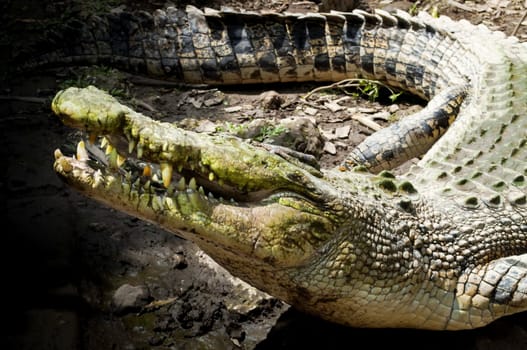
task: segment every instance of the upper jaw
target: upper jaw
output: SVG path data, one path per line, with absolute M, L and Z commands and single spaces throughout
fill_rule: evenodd
M 145 162 L 141 165 L 154 171 L 150 175 L 158 173 L 153 181 L 168 189 L 186 177 L 188 182 L 192 181 L 203 187 L 211 194 L 245 202 L 258 201 L 278 192 L 292 192 L 315 201 L 319 200 L 320 194 L 313 180 L 321 176 L 319 171 L 307 165 L 299 166 L 265 149 L 233 136 L 223 135 L 206 135 L 180 129 L 171 124 L 158 122 L 133 111 L 129 108 L 120 104 L 111 96 L 93 87 L 84 89 L 70 88 L 58 93 L 52 104 L 52 108 L 65 124 L 86 130 L 90 135 L 90 140 L 94 141 L 97 134 L 105 135 L 103 142 L 108 163 L 115 171 L 128 172 L 139 163 L 127 159 L 136 158 Z M 89 157 L 82 149 L 77 151 L 77 159 Z M 107 162 L 104 158 L 99 156 L 99 162 Z

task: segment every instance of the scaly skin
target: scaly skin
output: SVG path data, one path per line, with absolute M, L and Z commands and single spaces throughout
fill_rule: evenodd
M 89 159 L 82 142 L 75 157 L 68 157 L 56 150 L 55 171 L 67 182 L 90 197 L 151 222 L 197 243 L 204 251 L 230 271 L 260 289 L 306 311 L 343 324 L 362 327 L 403 327 L 452 330 L 480 327 L 500 317 L 527 309 L 527 67 L 527 45 L 480 27 L 446 19 L 398 20 L 381 13 L 383 23 L 361 28 L 359 73 L 381 79 L 430 99 L 430 112 L 439 111 L 449 122 L 433 120 L 409 129 L 405 127 L 393 138 L 418 149 L 420 136 L 426 143 L 457 117 L 448 130 L 408 173 L 396 177 L 385 171 L 377 175 L 356 168 L 344 171 L 344 167 L 320 171 L 289 157 L 283 158 L 257 145 L 229 136 L 209 136 L 186 131 L 150 119 L 131 110 L 95 88 L 65 90 L 57 94 L 51 107 L 65 124 L 105 136 L 111 144 L 109 167 Z M 163 179 L 137 176 L 133 157 L 138 156 Z M 385 151 L 400 147 L 384 144 L 374 158 L 386 161 Z M 391 76 L 389 56 L 396 54 L 397 74 Z M 407 57 L 408 47 L 417 47 L 418 58 Z M 392 37 L 396 49 L 385 49 Z M 438 124 L 427 135 L 427 125 Z M 131 159 L 119 167 L 123 157 Z

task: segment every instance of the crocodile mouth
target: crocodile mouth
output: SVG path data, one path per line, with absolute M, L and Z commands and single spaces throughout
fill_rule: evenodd
M 97 186 L 99 182 L 106 181 L 110 177 L 118 180 L 122 187 L 129 188 L 130 193 L 134 192 L 140 195 L 144 193 L 154 194 L 158 196 L 175 195 L 182 192 L 193 193 L 198 193 L 208 199 L 241 204 L 246 203 L 259 202 L 279 196 L 285 196 L 287 191 L 281 191 L 277 189 L 260 189 L 256 191 L 248 191 L 235 184 L 220 178 L 212 171 L 204 166 L 190 162 L 186 164 L 179 163 L 158 162 L 144 158 L 140 149 L 134 149 L 134 143 L 127 143 L 125 137 L 111 136 L 92 137 L 91 135 L 89 139 L 79 141 L 76 147 L 75 155 L 67 158 L 58 148 L 55 152 L 55 160 L 60 166 L 60 170 L 55 167 L 59 174 L 72 179 L 81 178 L 80 171 L 84 174 L 84 178 L 91 176 L 92 186 Z M 77 174 L 68 175 L 77 169 Z M 131 155 L 137 152 L 137 157 Z
M 59 149 L 55 153 L 55 171 L 67 182 L 90 196 L 112 202 L 111 196 L 119 196 L 122 201 L 134 201 L 136 195 L 145 194 L 144 198 L 158 195 L 157 201 L 187 193 L 192 193 L 192 197 L 205 201 L 215 198 L 227 204 L 249 205 L 280 200 L 285 197 L 319 204 L 322 194 L 320 187 L 321 172 L 291 156 L 272 151 L 260 144 L 241 139 L 235 136 L 226 134 L 209 135 L 181 129 L 169 123 L 157 121 L 134 111 L 118 102 L 115 98 L 94 87 L 82 89 L 69 88 L 58 93 L 52 103 L 52 109 L 65 125 L 79 130 L 90 136 L 87 141 L 81 141 L 72 157 L 65 157 Z

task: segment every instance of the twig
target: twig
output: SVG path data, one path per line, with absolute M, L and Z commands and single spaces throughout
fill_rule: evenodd
M 362 115 L 353 115 L 352 118 L 365 126 L 375 131 L 382 129 L 382 126 L 377 123 L 370 118 Z
M 172 304 L 177 301 L 178 297 L 174 297 L 170 298 L 161 300 L 157 300 L 153 301 L 146 305 L 141 309 L 140 314 L 142 314 L 148 312 L 153 311 L 162 307 L 168 305 Z
M 156 109 L 152 106 L 144 101 L 136 98 L 135 98 L 131 101 L 137 105 L 142 107 L 147 110 L 151 112 L 156 112 Z
M 312 95 L 317 92 L 336 88 L 342 89 L 350 87 L 357 87 L 361 85 L 359 85 L 360 79 L 347 79 L 325 86 L 318 87 L 312 90 L 306 95 L 304 97 L 305 101 L 306 100 Z
M 319 105 L 315 103 L 310 102 L 306 100 L 302 100 L 301 103 L 304 105 L 306 105 L 316 109 L 328 109 L 323 106 L 324 105 Z
M 523 15 L 520 19 L 518 23 L 516 25 L 514 29 L 511 34 L 512 36 L 516 36 L 517 33 L 522 23 L 527 17 L 527 10 L 526 10 Z
M 389 90 L 392 95 L 397 95 L 393 89 L 389 86 L 381 82 L 376 80 L 362 79 L 345 79 L 330 85 L 318 87 L 312 90 L 306 95 L 303 97 L 305 101 L 312 95 L 317 92 L 330 89 L 341 89 L 344 93 L 349 94 L 346 90 L 348 88 L 357 88 L 361 94 L 367 95 L 365 85 L 370 85 L 380 86 L 385 88 Z

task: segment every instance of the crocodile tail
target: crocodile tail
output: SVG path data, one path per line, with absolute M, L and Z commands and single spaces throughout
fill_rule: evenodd
M 134 43 L 133 38 L 139 37 L 144 38 L 144 33 L 148 33 L 154 26 L 154 20 L 152 15 L 142 11 L 133 13 L 125 12 L 113 12 L 100 15 L 92 15 L 88 17 L 73 17 L 62 23 L 52 26 L 44 31 L 41 36 L 19 50 L 14 51 L 12 61 L 16 72 L 25 72 L 62 66 L 99 65 L 110 65 L 116 68 L 134 72 L 147 72 L 141 63 L 144 62 L 142 48 L 140 53 L 130 44 Z M 135 53 L 141 57 L 140 62 L 133 61 Z
M 72 19 L 51 31 L 29 55 L 17 60 L 25 70 L 41 67 L 68 65 L 107 65 L 130 72 L 195 84 L 222 85 L 226 84 L 318 81 L 337 81 L 348 78 L 371 77 L 405 88 L 425 98 L 432 96 L 436 88 L 443 86 L 452 80 L 444 75 L 438 66 L 444 52 L 448 53 L 453 50 L 440 50 L 440 54 L 432 55 L 428 52 L 442 42 L 443 35 L 431 27 L 402 14 L 392 15 L 381 11 L 371 14 L 363 11 L 301 14 L 240 12 L 206 9 L 202 11 L 192 6 L 183 10 L 172 7 L 152 12 L 115 12 L 78 19 Z
M 74 18 L 48 31 L 21 55 L 15 58 L 19 70 L 31 71 L 36 69 L 72 65 L 106 65 L 129 72 L 189 83 L 217 85 L 231 84 L 312 81 L 335 81 L 357 75 L 359 71 L 359 52 L 361 33 L 367 19 L 366 14 L 350 13 L 340 15 L 322 14 L 291 14 L 243 12 L 236 12 L 225 9 L 221 11 L 207 9 L 203 11 L 188 5 L 185 10 L 171 7 L 151 13 L 119 11 L 82 18 Z M 349 35 L 344 35 L 345 23 Z M 343 37 L 349 49 L 343 47 Z

